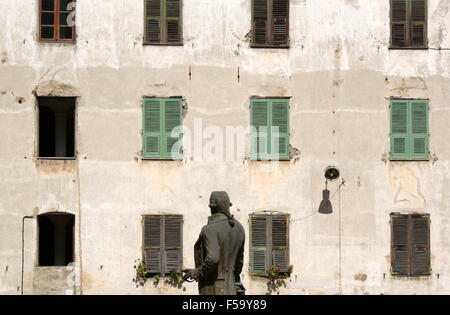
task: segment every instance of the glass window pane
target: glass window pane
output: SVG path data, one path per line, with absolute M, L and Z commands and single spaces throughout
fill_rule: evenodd
M 72 26 L 71 24 L 73 23 L 69 17 L 70 14 L 68 13 L 61 13 L 60 15 L 60 19 L 59 24 L 62 25 L 67 25 Z
M 70 11 L 74 8 L 75 4 L 76 3 L 70 4 L 75 1 L 69 0 L 60 0 L 60 11 Z
M 72 39 L 72 27 L 60 27 L 60 39 Z
M 53 39 L 54 37 L 54 27 L 42 27 L 41 30 L 41 38 L 44 39 Z
M 41 25 L 54 25 L 54 13 L 42 13 L 41 16 Z
M 55 7 L 54 9 L 54 0 L 42 0 L 42 10 L 45 11 L 54 11 Z

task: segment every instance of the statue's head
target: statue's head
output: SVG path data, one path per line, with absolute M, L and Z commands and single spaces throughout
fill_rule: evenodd
M 212 214 L 219 213 L 229 213 L 232 204 L 230 200 L 229 196 L 227 192 L 212 192 L 210 199 L 210 203 L 209 205 Z

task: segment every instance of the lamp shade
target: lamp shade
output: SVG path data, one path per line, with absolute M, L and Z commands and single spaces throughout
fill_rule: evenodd
M 333 212 L 332 205 L 330 201 L 330 191 L 326 189 L 327 190 L 323 190 L 323 199 L 319 207 L 319 213 L 324 214 L 330 214 Z

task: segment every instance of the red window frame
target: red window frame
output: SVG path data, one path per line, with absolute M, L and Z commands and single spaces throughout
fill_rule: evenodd
M 44 42 L 76 42 L 76 34 L 75 13 L 73 19 L 73 25 L 71 26 L 65 25 L 60 23 L 60 19 L 61 15 L 73 13 L 75 11 L 75 7 L 71 10 L 61 10 L 60 6 L 61 0 L 52 0 L 54 5 L 52 11 L 43 10 L 42 4 L 43 0 L 39 0 L 39 41 Z M 42 24 L 42 17 L 43 13 L 53 13 L 54 17 L 54 22 L 52 25 L 46 24 Z M 69 39 L 61 38 L 60 33 L 60 28 L 70 28 L 72 31 L 72 38 Z M 53 38 L 42 38 L 42 31 L 43 27 L 53 27 Z M 76 2 L 76 0 L 71 0 L 71 2 Z

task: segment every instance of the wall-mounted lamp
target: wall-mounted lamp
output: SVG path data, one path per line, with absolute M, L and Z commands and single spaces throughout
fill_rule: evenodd
M 325 174 L 326 182 L 325 181 L 326 187 L 324 191 L 323 189 L 323 199 L 319 207 L 319 213 L 324 214 L 331 214 L 333 211 L 332 205 L 330 199 L 330 191 L 327 189 L 328 181 L 332 181 L 336 180 L 340 177 L 340 173 L 338 169 L 334 166 L 330 166 L 325 170 Z

